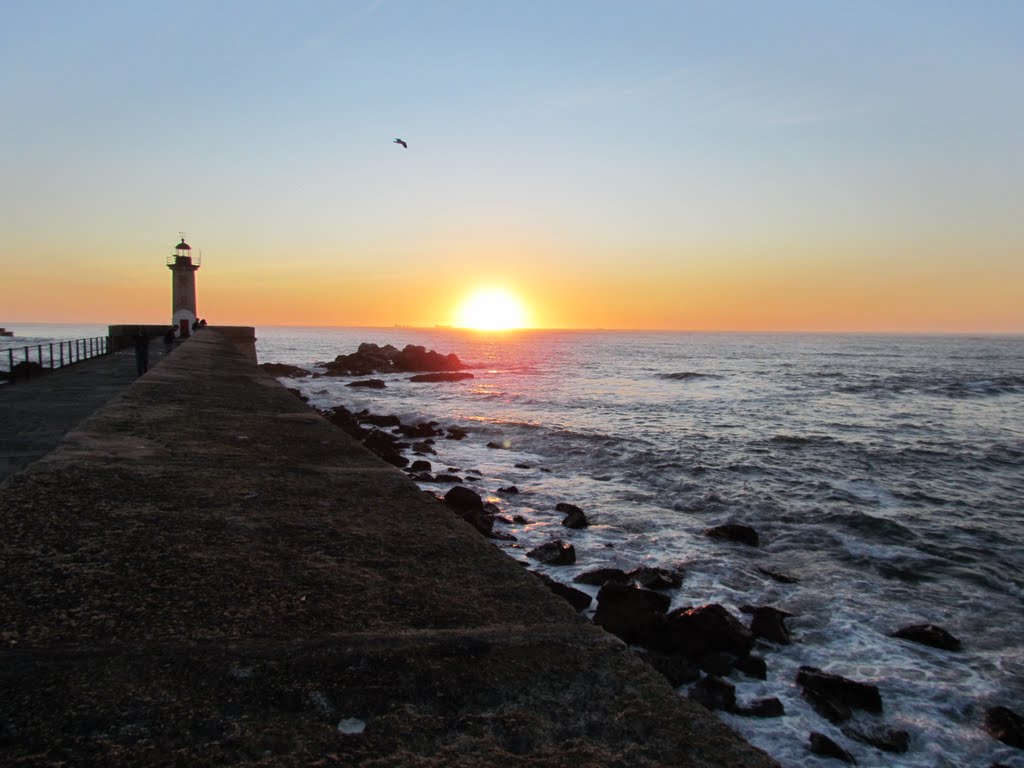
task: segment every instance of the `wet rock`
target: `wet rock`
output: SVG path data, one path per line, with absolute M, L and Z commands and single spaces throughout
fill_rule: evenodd
M 731 712 L 736 710 L 735 688 L 732 684 L 715 675 L 709 675 L 697 682 L 689 692 L 689 698 L 701 704 L 710 710 L 720 710 Z
M 435 476 L 435 481 L 441 483 L 459 483 L 464 482 L 462 478 L 456 475 L 445 473 L 440 473 Z
M 918 624 L 906 626 L 895 631 L 891 637 L 903 639 L 944 650 L 956 651 L 962 648 L 961 641 L 946 630 L 938 626 L 930 624 Z
M 883 751 L 902 754 L 909 750 L 911 737 L 908 731 L 879 726 L 871 729 L 850 727 L 841 728 L 843 734 L 850 738 Z
M 467 437 L 468 433 L 464 428 L 454 427 L 447 427 L 446 439 L 455 440 L 461 440 Z
M 589 522 L 583 511 L 577 507 L 572 508 L 574 509 L 569 510 L 567 515 L 561 522 L 562 525 L 571 529 L 581 529 L 589 526 Z M 556 505 L 556 511 L 566 511 L 564 510 L 559 510 Z
M 831 739 L 823 734 L 816 732 L 812 732 L 809 737 L 809 750 L 814 754 L 826 757 L 834 758 L 850 764 L 856 765 L 856 761 L 852 755 Z
M 511 447 L 509 441 L 499 442 L 491 441 L 486 444 L 486 448 L 493 449 L 508 449 Z
M 379 430 L 371 430 L 363 440 L 363 445 L 384 460 L 401 469 L 409 464 L 408 459 L 401 455 L 401 451 L 409 447 L 408 445 L 400 442 L 393 436 Z
M 408 345 L 401 351 L 391 345 L 379 346 L 372 343 L 361 343 L 355 353 L 337 356 L 334 361 L 322 364 L 326 370 L 326 375 L 335 376 L 351 375 L 360 376 L 384 372 L 431 372 L 458 371 L 467 368 L 455 354 L 444 355 L 417 345 Z
M 777 582 L 785 584 L 795 584 L 800 582 L 796 578 L 768 568 L 758 567 L 757 571 Z
M 751 631 L 719 604 L 710 604 L 694 608 L 676 610 L 666 616 L 659 633 L 662 649 L 697 657 L 716 652 L 726 652 L 739 657 L 746 656 L 753 647 L 755 641 Z
M 612 568 L 601 568 L 581 573 L 572 580 L 576 583 L 601 586 L 609 582 L 614 582 L 622 584 L 629 584 L 631 580 L 623 570 Z
M 723 652 L 708 653 L 698 659 L 698 664 L 701 670 L 710 675 L 714 675 L 723 676 L 727 675 L 734 669 L 737 658 L 735 655 Z
M 649 651 L 640 655 L 647 663 L 658 671 L 675 687 L 695 681 L 700 678 L 700 667 L 689 657 L 653 651 Z
M 644 588 L 658 590 L 680 588 L 684 575 L 678 571 L 655 567 L 648 567 L 644 566 L 632 570 L 626 576 Z
M 512 486 L 502 487 L 497 490 L 497 493 L 507 495 L 518 495 L 520 492 L 517 486 L 511 485 Z
M 754 636 L 779 644 L 789 644 L 791 640 L 790 633 L 784 622 L 784 618 L 793 617 L 792 613 L 769 606 L 757 606 L 745 605 L 740 608 L 742 612 L 752 615 L 750 629 Z
M 592 602 L 591 596 L 581 591 L 567 585 L 561 583 L 542 573 L 537 572 L 533 572 L 552 592 L 566 600 L 572 605 L 575 610 L 582 611 L 589 607 Z
M 455 486 L 445 494 L 444 499 L 449 508 L 485 536 L 490 536 L 493 531 L 494 515 L 485 511 L 482 499 L 476 492 L 462 486 Z
M 354 414 L 343 406 L 337 406 L 326 411 L 321 411 L 321 415 L 333 424 L 337 426 L 351 436 L 361 440 L 369 434 L 370 430 L 362 427 Z
M 367 388 L 376 389 L 382 389 L 386 388 L 385 381 L 378 379 L 360 379 L 346 384 L 347 387 Z
M 532 466 L 527 464 L 519 463 L 517 463 L 513 465 L 515 468 L 527 470 L 532 469 Z
M 421 459 L 412 462 L 410 469 L 414 472 L 430 472 L 432 469 L 432 465 L 430 461 Z
M 420 422 L 414 425 L 403 424 L 399 424 L 398 430 L 403 436 L 411 438 L 430 438 L 444 434 L 441 430 L 437 429 L 437 422 Z
M 759 547 L 759 538 L 757 532 L 751 527 L 743 524 L 733 523 L 728 523 L 722 525 L 716 526 L 705 531 L 705 535 L 713 538 L 737 542 L 753 547 Z
M 527 552 L 527 556 L 547 565 L 558 566 L 575 564 L 576 558 L 575 550 L 572 544 L 556 539 Z
M 570 503 L 564 502 L 560 502 L 556 504 L 555 509 L 557 512 L 570 513 L 577 512 L 582 513 L 582 509 L 576 505 Z
M 1020 749 L 1024 749 L 1024 717 L 1004 706 L 995 706 L 986 711 L 984 728 L 988 733 L 1001 742 Z
M 853 713 L 851 708 L 841 702 L 833 700 L 813 690 L 804 688 L 801 692 L 803 697 L 819 715 L 834 724 L 839 724 L 848 720 L 852 717 Z
M 813 691 L 831 701 L 838 702 L 850 707 L 877 713 L 882 712 L 882 701 L 877 686 L 852 680 L 808 666 L 801 666 L 798 671 L 796 682 L 804 689 Z
M 598 594 L 598 605 L 593 619 L 595 623 L 616 635 L 628 643 L 636 643 L 650 647 L 655 647 L 659 622 L 671 604 L 671 600 L 664 594 L 613 581 L 609 581 L 603 585 Z
M 301 378 L 311 376 L 311 371 L 294 365 L 279 363 L 262 363 L 257 366 L 272 376 L 278 378 Z
M 448 372 L 446 373 L 418 374 L 409 378 L 409 382 L 421 383 L 444 382 L 453 382 L 462 380 L 475 378 L 473 374 L 466 372 Z
M 519 514 L 512 515 L 512 521 L 517 524 L 524 525 L 528 523 L 528 520 L 523 516 Z
M 749 677 L 762 680 L 767 680 L 767 664 L 763 657 L 755 655 L 738 658 L 734 665 L 734 668 Z
M 785 712 L 783 704 L 778 698 L 772 697 L 754 699 L 749 705 L 736 707 L 735 712 L 741 716 L 767 718 L 784 716 Z
M 396 428 L 401 426 L 401 422 L 397 416 L 393 415 L 383 415 L 373 414 L 365 411 L 357 415 L 361 423 L 370 424 L 377 427 L 386 428 Z

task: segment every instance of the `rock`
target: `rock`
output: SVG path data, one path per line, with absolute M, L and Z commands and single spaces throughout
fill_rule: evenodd
M 386 388 L 385 381 L 378 379 L 361 379 L 346 384 L 347 387 L 357 387 L 377 389 L 382 389 Z
M 470 489 L 460 486 L 455 486 L 445 494 L 444 501 L 454 512 L 485 536 L 490 536 L 493 531 L 494 516 L 485 510 L 481 497 Z
M 795 578 L 774 570 L 768 569 L 769 568 L 758 567 L 757 569 L 759 572 L 777 582 L 787 584 L 794 584 L 799 583 L 799 580 Z
M 767 680 L 767 664 L 763 657 L 755 655 L 748 656 L 739 658 L 734 664 L 734 668 L 749 677 L 762 680 Z
M 532 467 L 532 466 L 527 464 L 521 463 L 517 463 L 513 465 L 515 468 L 528 470 L 533 468 Z
M 297 388 L 286 388 L 288 392 L 289 392 L 298 398 L 303 402 L 308 402 L 309 398 L 305 395 Z
M 356 417 L 353 413 L 343 406 L 338 406 L 326 411 L 321 411 L 321 415 L 333 424 L 337 426 L 350 435 L 361 440 L 367 436 L 370 431 L 360 425 Z
M 701 656 L 698 660 L 698 665 L 706 674 L 713 675 L 723 676 L 727 675 L 734 669 L 737 657 L 731 654 L 722 652 L 714 652 Z
M 895 631 L 891 637 L 908 640 L 940 649 L 954 651 L 962 649 L 962 645 L 960 640 L 941 627 L 930 624 L 919 624 L 906 626 Z
M 401 455 L 401 451 L 409 447 L 408 445 L 400 442 L 393 436 L 379 430 L 371 430 L 365 437 L 363 441 L 364 446 L 386 461 L 398 467 L 406 467 L 409 463 L 408 459 Z
M 365 411 L 357 416 L 360 422 L 383 428 L 394 428 L 401 427 L 401 423 L 398 417 L 394 415 L 383 415 L 373 414 Z
M 443 434 L 442 431 L 437 429 L 437 422 L 421 422 L 415 425 L 399 424 L 398 431 L 404 436 L 411 438 L 431 438 Z
M 475 378 L 473 374 L 465 372 L 448 372 L 444 373 L 421 374 L 413 376 L 408 379 L 410 382 L 421 383 L 444 382 L 453 382 L 462 380 Z
M 705 535 L 714 538 L 737 542 L 753 547 L 759 547 L 759 538 L 757 532 L 751 527 L 743 524 L 729 523 L 710 528 L 704 532 Z
M 441 483 L 462 483 L 463 479 L 456 475 L 444 473 L 440 473 L 435 476 L 435 481 Z
M 700 678 L 700 667 L 690 658 L 683 656 L 652 651 L 641 654 L 641 658 L 657 670 L 675 687 L 695 681 Z
M 382 372 L 430 372 L 457 371 L 467 368 L 455 354 L 443 355 L 416 345 L 408 345 L 400 351 L 390 344 L 380 348 L 377 344 L 363 342 L 353 354 L 337 356 L 334 361 L 322 364 L 326 370 L 326 375 L 336 376 L 347 375 L 355 375 L 359 376 Z
M 780 717 L 785 715 L 784 707 L 782 703 L 778 698 L 772 697 L 754 699 L 748 706 L 737 706 L 735 712 L 741 716 L 767 718 L 772 717 Z
M 798 671 L 796 682 L 805 689 L 813 691 L 829 700 L 842 703 L 849 707 L 860 709 L 875 713 L 882 712 L 882 701 L 877 686 L 848 679 L 834 674 L 826 673 L 819 669 L 807 666 L 801 666 Z
M 493 449 L 506 449 L 510 448 L 510 444 L 508 441 L 500 442 L 491 441 L 486 444 L 486 448 Z
M 447 427 L 446 439 L 455 440 L 462 440 L 469 434 L 466 430 L 459 427 L 453 427 Z
M 867 730 L 851 727 L 845 727 L 841 729 L 843 734 L 850 738 L 883 751 L 902 754 L 909 750 L 911 737 L 908 731 L 889 728 L 883 726 L 879 726 L 871 730 Z
M 1001 742 L 1020 749 L 1024 749 L 1024 717 L 1004 706 L 995 706 L 986 711 L 984 728 L 988 733 Z
M 512 521 L 517 524 L 524 525 L 528 523 L 528 520 L 523 516 L 519 514 L 512 515 Z
M 272 376 L 279 378 L 300 378 L 307 377 L 311 375 L 310 371 L 300 367 L 288 364 L 278 363 L 262 363 L 257 366 Z
M 755 641 L 752 632 L 718 603 L 693 608 L 676 610 L 666 616 L 659 633 L 663 649 L 695 657 L 699 657 L 714 652 L 726 652 L 738 657 L 746 656 L 753 647 Z
M 823 734 L 816 732 L 811 732 L 809 739 L 809 748 L 812 753 L 821 756 L 834 758 L 850 764 L 856 765 L 856 761 L 851 754 L 841 747 L 831 739 Z
M 510 495 L 516 495 L 520 493 L 518 486 L 513 485 L 506 487 L 502 487 L 497 490 L 497 493 L 501 494 Z
M 644 588 L 658 590 L 680 588 L 684 576 L 681 572 L 655 567 L 642 566 L 632 570 L 626 576 Z
M 576 560 L 575 550 L 572 544 L 556 539 L 527 552 L 527 556 L 547 565 L 557 566 L 574 564 Z
M 789 644 L 791 640 L 789 631 L 784 622 L 784 618 L 793 617 L 791 613 L 769 606 L 757 606 L 745 605 L 740 608 L 743 613 L 752 614 L 750 629 L 754 636 L 779 644 Z
M 560 502 L 556 504 L 555 509 L 557 512 L 570 513 L 577 512 L 582 514 L 582 509 L 574 504 L 564 502 Z
M 689 693 L 689 698 L 701 704 L 710 710 L 723 710 L 731 713 L 736 710 L 735 687 L 731 684 L 714 675 L 709 675 L 695 684 Z
M 598 594 L 598 605 L 593 619 L 595 623 L 616 635 L 628 643 L 636 643 L 654 648 L 659 621 L 670 606 L 671 600 L 664 594 L 620 583 L 609 581 L 603 585 Z
M 804 688 L 801 693 L 803 697 L 819 715 L 835 725 L 849 720 L 853 714 L 852 709 L 841 702 L 830 699 L 816 691 Z
M 622 584 L 629 584 L 630 580 L 623 570 L 612 568 L 603 568 L 585 572 L 576 576 L 573 580 L 576 583 L 601 586 L 609 582 L 616 582 Z
M 407 345 L 402 351 L 392 357 L 392 363 L 395 369 L 404 372 L 427 372 L 456 371 L 468 368 L 455 354 L 443 355 L 432 350 L 428 351 L 423 346 L 413 345 Z
M 430 461 L 420 459 L 412 462 L 410 469 L 414 472 L 430 472 L 432 469 L 432 465 Z
M 562 525 L 571 529 L 581 529 L 589 526 L 589 522 L 583 512 L 577 508 L 576 510 L 570 511 L 562 521 Z
M 537 572 L 533 572 L 552 592 L 566 600 L 572 605 L 575 610 L 582 611 L 589 607 L 592 602 L 591 596 L 581 591 L 559 582 L 542 573 Z

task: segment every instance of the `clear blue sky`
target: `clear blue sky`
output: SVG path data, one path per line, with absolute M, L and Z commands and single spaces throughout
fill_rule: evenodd
M 1024 2 L 530 2 L 375 0 L 371 2 L 64 2 L 5 0 L 0 7 L 0 63 L 3 260 L 19 295 L 44 303 L 45 279 L 57 277 L 60 297 L 75 287 L 66 271 L 80 259 L 94 260 L 98 270 L 83 287 L 100 292 L 119 275 L 154 283 L 161 298 L 170 277 L 155 270 L 181 229 L 204 250 L 207 297 L 254 322 L 444 322 L 448 304 L 415 303 L 412 291 L 480 281 L 513 287 L 545 324 L 662 327 L 760 327 L 1024 330 Z M 30 305 L 5 298 L 0 319 L 24 317 Z M 407 309 L 372 310 L 388 297 L 401 297 Z M 832 298 L 815 309 L 815 286 Z M 761 294 L 764 311 L 750 312 Z

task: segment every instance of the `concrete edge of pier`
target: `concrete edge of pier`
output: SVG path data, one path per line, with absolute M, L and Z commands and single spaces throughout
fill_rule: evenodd
M 71 431 L 58 448 L 0 484 L 0 690 L 0 763 L 11 765 L 709 766 L 771 766 L 776 764 L 700 706 L 678 696 L 668 683 L 613 637 L 579 617 L 572 608 L 393 467 L 379 460 L 259 370 L 239 339 L 209 328 L 194 336 Z

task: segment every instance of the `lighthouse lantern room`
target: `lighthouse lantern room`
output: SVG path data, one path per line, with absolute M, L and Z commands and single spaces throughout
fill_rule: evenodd
M 195 275 L 201 264 L 201 255 L 193 256 L 191 246 L 187 244 L 183 236 L 175 248 L 174 254 L 167 257 L 167 266 L 172 272 L 172 324 L 179 329 L 179 338 L 187 338 L 197 318 Z

